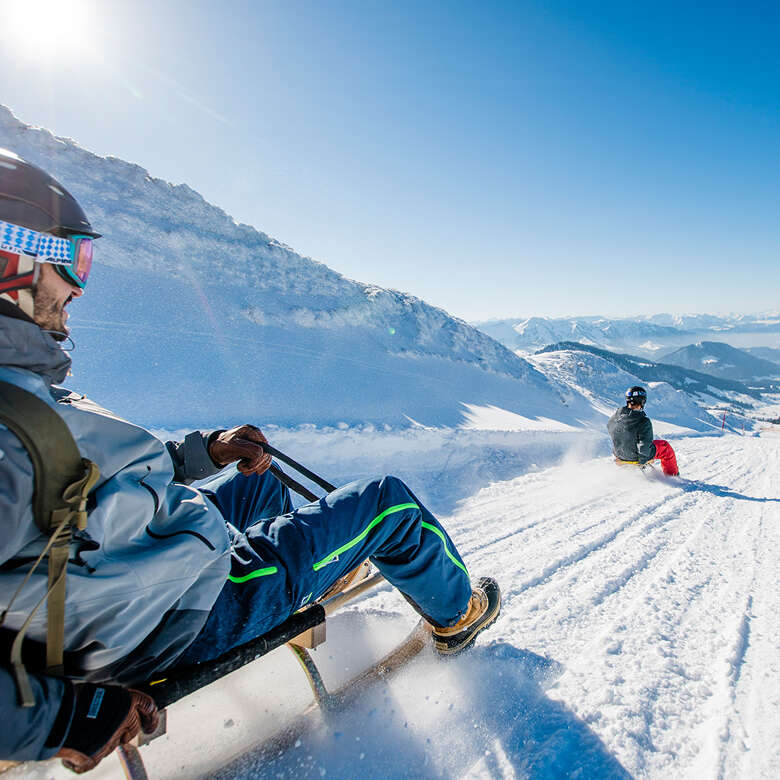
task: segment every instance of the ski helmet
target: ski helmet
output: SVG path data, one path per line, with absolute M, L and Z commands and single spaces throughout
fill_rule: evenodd
M 19 226 L 61 237 L 77 234 L 97 238 L 101 235 L 94 231 L 85 213 L 74 197 L 56 180 L 40 168 L 24 160 L 12 152 L 0 148 L 0 219 Z
M 642 386 L 633 386 L 626 391 L 626 402 L 640 403 L 643 407 L 647 400 L 647 392 Z
M 41 169 L 8 150 L 0 148 L 0 220 L 5 224 L 0 235 L 0 297 L 17 305 L 29 316 L 33 316 L 33 286 L 37 277 L 36 257 L 41 262 L 40 250 L 19 251 L 35 233 L 57 237 L 50 242 L 77 235 L 86 239 L 96 238 L 100 235 L 94 231 L 85 213 L 77 201 L 58 181 Z M 63 267 L 69 260 L 58 255 L 55 268 L 71 284 L 83 285 L 91 263 L 91 246 L 83 253 L 87 266 L 79 282 L 72 271 Z M 75 266 L 76 240 L 71 255 Z M 55 262 L 54 255 L 50 262 Z

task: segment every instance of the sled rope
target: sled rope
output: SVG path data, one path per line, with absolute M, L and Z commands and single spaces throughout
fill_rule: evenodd
M 336 487 L 312 471 L 269 444 L 265 443 L 258 444 L 265 452 L 282 461 L 329 493 L 333 492 Z M 277 467 L 271 466 L 269 470 L 286 485 L 310 500 L 317 500 L 316 496 L 287 475 Z M 286 479 L 289 483 L 284 481 Z

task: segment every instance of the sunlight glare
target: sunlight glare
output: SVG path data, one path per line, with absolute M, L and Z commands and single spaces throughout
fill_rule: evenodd
M 22 55 L 38 61 L 50 61 L 54 58 L 75 54 L 86 54 L 84 42 L 89 40 L 94 26 L 93 11 L 85 0 L 0 0 L 0 37 Z

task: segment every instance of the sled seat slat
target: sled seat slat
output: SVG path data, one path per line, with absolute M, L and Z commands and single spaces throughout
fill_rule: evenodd
M 171 674 L 159 680 L 153 680 L 135 687 L 150 695 L 161 710 L 171 704 L 287 643 L 294 643 L 306 647 L 313 647 L 324 641 L 325 608 L 320 604 L 314 605 L 293 615 L 267 633 L 233 649 L 214 659 L 200 664 L 173 670 Z

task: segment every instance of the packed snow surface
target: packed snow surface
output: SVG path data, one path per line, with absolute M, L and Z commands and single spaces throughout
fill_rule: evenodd
M 518 476 L 481 483 L 473 473 L 466 483 L 473 492 L 442 515 L 473 575 L 494 574 L 503 588 L 503 609 L 498 621 L 464 656 L 444 661 L 428 650 L 393 678 L 371 687 L 348 710 L 324 719 L 317 713 L 307 735 L 271 756 L 251 747 L 303 711 L 311 697 L 291 655 L 283 648 L 169 710 L 169 735 L 141 749 L 151 777 L 412 778 L 775 778 L 780 764 L 780 588 L 777 575 L 780 553 L 780 434 L 770 425 L 758 436 L 701 436 L 674 439 L 683 476 L 674 478 L 614 465 L 611 458 L 586 455 L 569 441 L 554 458 L 558 463 L 534 469 L 527 459 L 552 457 L 554 435 L 526 442 L 525 458 L 515 460 Z M 329 641 L 314 653 L 328 684 L 337 685 L 399 640 L 416 619 L 405 601 L 388 585 L 348 607 L 329 622 Z M 452 439 L 423 430 L 417 449 L 442 458 Z M 28 770 L 27 776 L 65 777 L 67 773 L 52 763 Z M 380 459 L 392 449 L 380 434 L 363 432 L 364 446 L 376 441 Z M 116 758 L 110 757 L 93 774 L 94 778 L 118 776 Z M 453 486 L 464 477 L 463 469 L 443 470 L 441 480 Z M 490 450 L 499 440 L 471 443 Z M 432 507 L 443 510 L 433 490 Z M 350 463 L 359 468 L 358 449 Z M 407 450 L 416 450 L 407 433 Z

